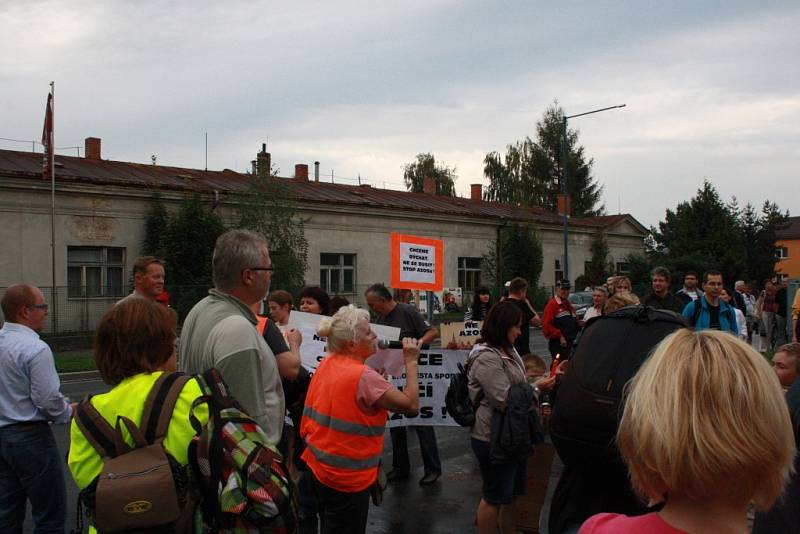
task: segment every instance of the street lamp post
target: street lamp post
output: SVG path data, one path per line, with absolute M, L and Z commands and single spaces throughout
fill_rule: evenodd
M 562 125 L 562 137 L 561 158 L 562 162 L 561 175 L 561 185 L 563 200 L 563 237 L 564 241 L 563 268 L 563 275 L 562 279 L 569 281 L 568 236 L 568 207 L 571 203 L 568 199 L 567 181 L 568 175 L 568 157 L 569 153 L 567 145 L 567 124 L 569 119 L 619 108 L 625 107 L 625 104 L 621 104 L 572 115 L 568 116 L 564 115 Z

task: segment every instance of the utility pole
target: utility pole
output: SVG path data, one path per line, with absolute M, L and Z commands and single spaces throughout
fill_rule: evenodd
M 567 186 L 568 176 L 568 160 L 569 152 L 567 144 L 567 131 L 568 119 L 601 112 L 613 109 L 626 107 L 626 104 L 621 104 L 572 115 L 568 116 L 564 114 L 562 125 L 561 169 L 561 189 L 563 197 L 563 238 L 564 242 L 563 263 L 563 280 L 569 281 L 568 236 L 568 205 L 571 205 L 568 199 L 568 190 Z

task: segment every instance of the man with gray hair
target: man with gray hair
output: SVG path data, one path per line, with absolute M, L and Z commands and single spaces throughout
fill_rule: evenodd
M 212 367 L 217 368 L 233 394 L 251 417 L 257 421 L 273 444 L 277 444 L 281 436 L 285 409 L 284 396 L 275 356 L 256 329 L 257 319 L 250 306 L 263 300 L 268 292 L 273 268 L 266 241 L 261 234 L 245 230 L 230 230 L 219 237 L 215 246 L 212 262 L 214 288 L 209 291 L 209 295 L 195 305 L 189 313 L 183 325 L 180 342 L 180 366 L 182 371 L 193 374 L 200 373 Z

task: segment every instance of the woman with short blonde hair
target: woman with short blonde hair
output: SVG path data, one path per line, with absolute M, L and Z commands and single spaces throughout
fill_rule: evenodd
M 632 484 L 654 503 L 666 502 L 661 512 L 635 517 L 612 514 L 596 514 L 582 526 L 580 533 L 643 532 L 748 532 L 746 510 L 751 499 L 760 509 L 767 509 L 781 493 L 790 474 L 795 446 L 788 410 L 778 381 L 765 359 L 747 344 L 725 332 L 706 330 L 698 332 L 682 329 L 664 339 L 630 383 L 617 438 L 618 446 L 629 470 Z
M 632 306 L 640 304 L 640 300 L 636 295 L 630 292 L 623 292 L 625 291 L 616 293 L 607 300 L 604 305 L 603 312 L 604 316 L 610 314 L 617 310 L 628 306 Z
M 378 477 L 388 411 L 413 416 L 418 415 L 419 403 L 418 362 L 421 343 L 413 338 L 403 338 L 403 356 L 407 381 L 402 392 L 375 370 L 365 365 L 365 360 L 377 350 L 377 337 L 371 330 L 368 311 L 349 305 L 341 308 L 331 317 L 322 318 L 317 334 L 326 338 L 330 354 L 323 359 L 313 374 L 305 402 L 300 431 L 307 446 L 302 456 L 313 476 L 311 480 L 321 520 L 321 533 L 343 532 L 356 534 L 366 532 L 370 492 Z

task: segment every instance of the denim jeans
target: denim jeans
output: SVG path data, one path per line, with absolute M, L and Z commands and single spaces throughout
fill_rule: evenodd
M 392 444 L 393 464 L 393 469 L 406 474 L 410 472 L 410 463 L 408 451 L 406 428 L 414 429 L 418 436 L 425 474 L 432 473 L 441 474 L 442 470 L 434 427 L 430 426 L 413 426 L 409 427 L 395 427 L 390 429 L 390 433 Z
M 64 533 L 66 518 L 66 490 L 63 472 L 63 466 L 53 434 L 48 424 L 18 424 L 0 428 L 0 532 L 7 534 L 21 534 L 26 512 L 26 499 L 31 501 L 34 533 Z

